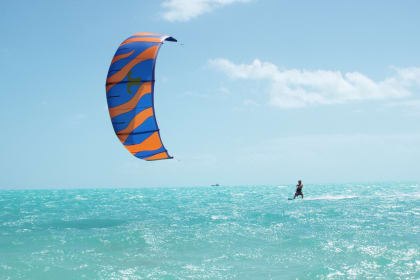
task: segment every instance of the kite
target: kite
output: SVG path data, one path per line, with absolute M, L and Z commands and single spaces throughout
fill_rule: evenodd
M 155 33 L 136 33 L 121 43 L 112 60 L 108 73 L 106 83 L 106 94 L 109 112 L 114 130 L 118 138 L 128 151 L 136 157 L 147 161 L 173 158 L 168 153 L 161 140 L 160 133 L 155 116 L 154 101 L 155 67 L 156 59 L 160 48 L 164 41 L 178 42 L 172 37 Z

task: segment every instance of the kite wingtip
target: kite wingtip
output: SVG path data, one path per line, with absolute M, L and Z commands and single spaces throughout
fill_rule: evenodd
M 174 38 L 170 36 L 164 39 L 165 41 L 178 42 L 177 39 Z

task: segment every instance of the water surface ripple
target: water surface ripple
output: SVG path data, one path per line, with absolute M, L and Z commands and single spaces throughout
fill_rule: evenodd
M 61 279 L 308 279 L 420 279 L 420 194 L 419 183 L 384 183 L 378 184 L 304 185 L 305 200 L 287 201 L 293 194 L 294 186 L 201 187 L 67 190 L 0 190 L 0 279 Z

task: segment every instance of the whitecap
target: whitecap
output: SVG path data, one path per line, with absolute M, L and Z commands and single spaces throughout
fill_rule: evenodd
M 183 267 L 184 268 L 188 270 L 195 271 L 204 271 L 204 270 L 197 266 L 196 266 L 189 264 Z
M 227 220 L 228 218 L 228 217 L 221 215 L 213 215 L 212 214 L 211 219 L 216 220 Z
M 246 194 L 242 193 L 236 193 L 232 194 L 232 196 L 242 197 Z
M 120 274 L 125 275 L 135 275 L 133 274 L 137 271 L 136 270 L 135 268 L 126 268 L 128 269 L 119 270 Z
M 58 206 L 53 202 L 47 202 L 43 204 L 45 205 L 44 206 L 47 208 L 55 208 Z
M 352 195 L 339 195 L 335 196 L 331 195 L 324 195 L 326 196 L 321 196 L 315 197 L 305 198 L 305 200 L 336 200 L 349 199 L 358 198 L 358 196 Z
M 134 195 L 132 196 L 131 196 L 127 199 L 131 199 L 129 200 L 134 199 L 141 199 L 145 196 L 139 195 Z
M 339 271 L 334 271 L 336 272 L 331 273 L 330 272 L 327 276 L 328 279 L 332 278 L 336 278 L 338 276 L 344 276 L 345 274 Z

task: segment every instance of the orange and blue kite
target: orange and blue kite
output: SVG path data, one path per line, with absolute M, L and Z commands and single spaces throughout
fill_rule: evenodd
M 153 33 L 136 33 L 121 43 L 114 56 L 111 62 L 106 82 L 106 94 L 109 112 L 114 130 L 119 139 L 129 152 L 135 156 L 148 161 L 173 158 L 168 153 L 162 143 L 155 115 L 154 102 L 155 64 L 159 49 L 164 41 L 171 41 L 176 42 L 177 40 L 169 36 Z

